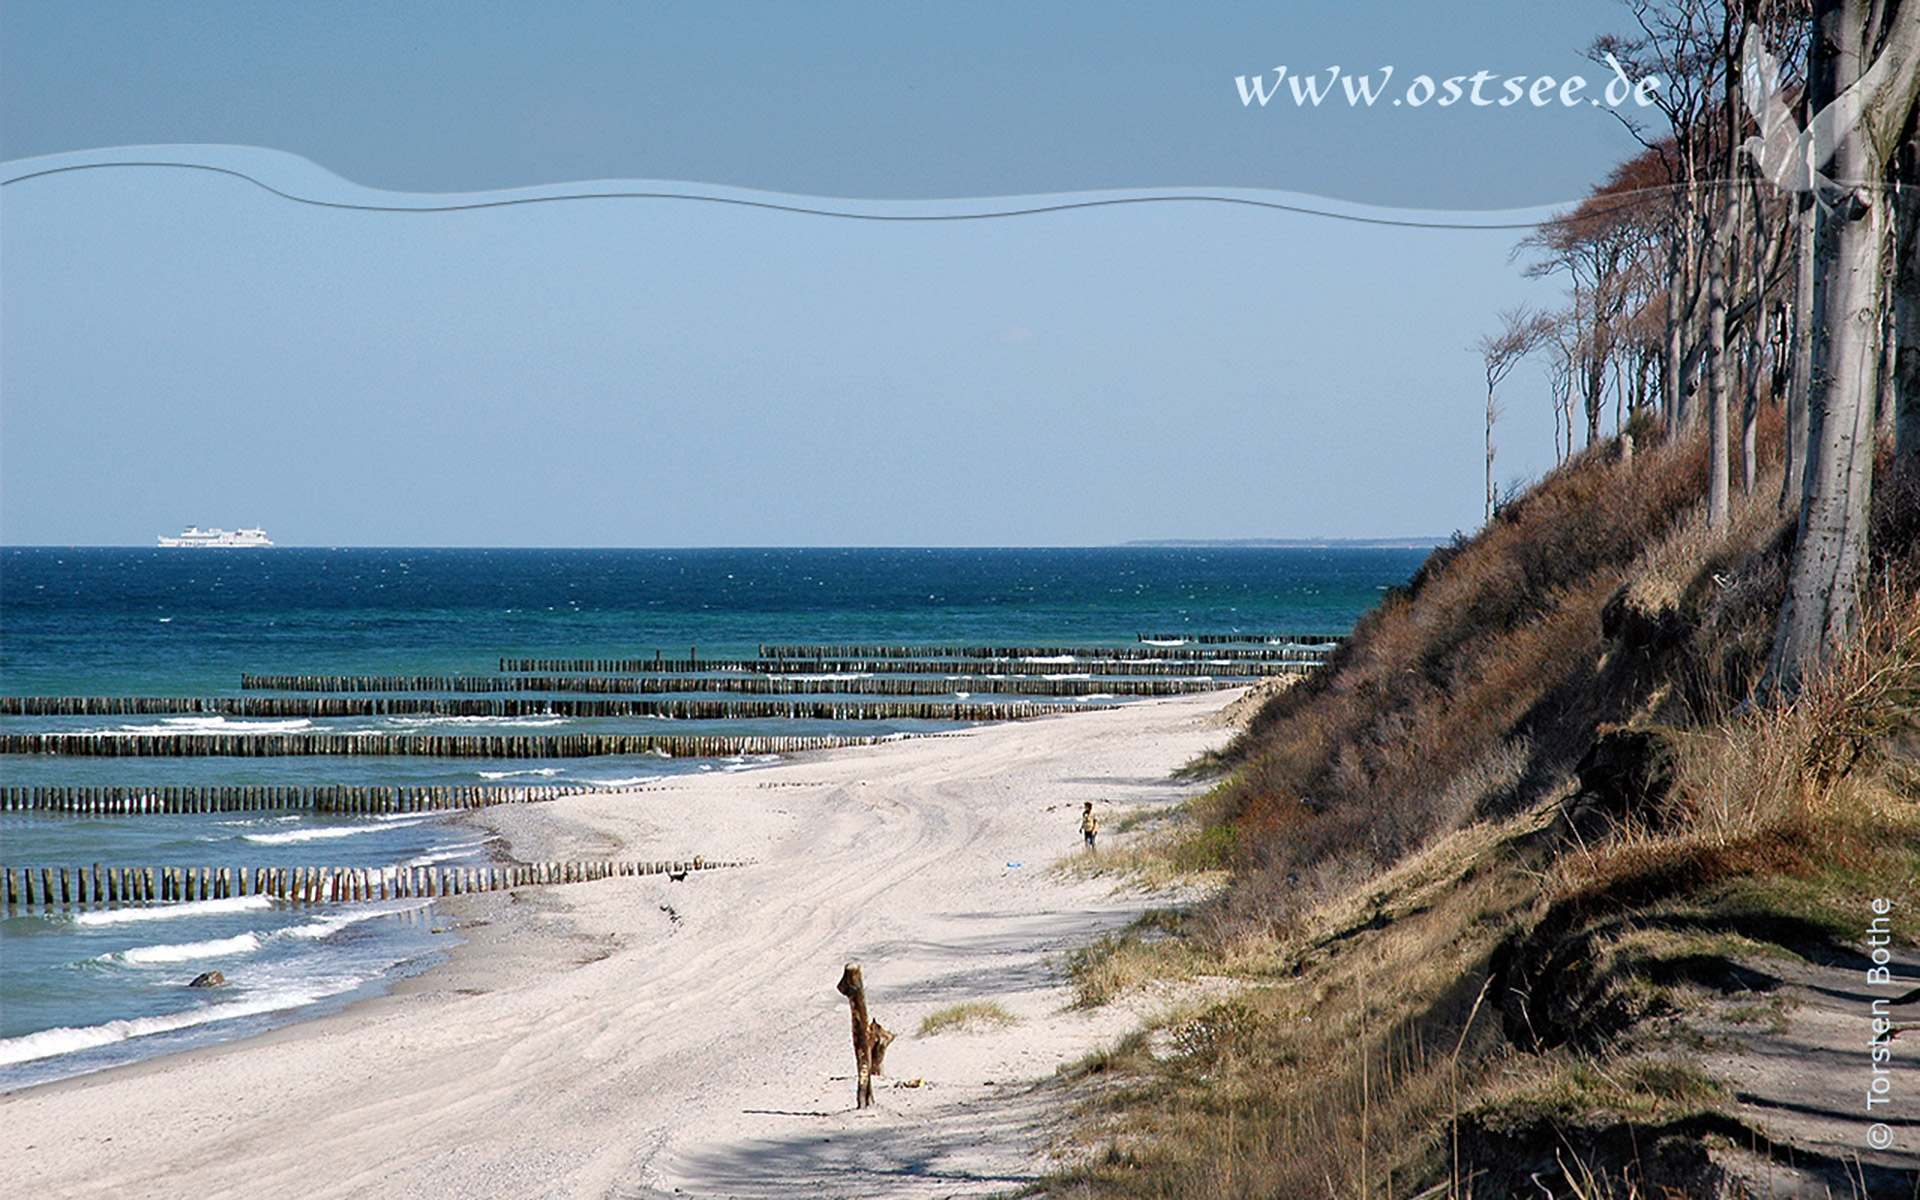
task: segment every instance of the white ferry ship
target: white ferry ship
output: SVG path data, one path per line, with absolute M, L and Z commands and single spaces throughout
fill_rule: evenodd
M 274 545 L 262 528 L 244 529 L 229 531 L 216 528 L 202 529 L 197 526 L 188 526 L 178 537 L 158 536 L 159 547 L 270 547 Z

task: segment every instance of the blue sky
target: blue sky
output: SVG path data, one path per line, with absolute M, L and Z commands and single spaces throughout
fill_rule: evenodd
M 572 200 L 458 214 L 315 209 L 207 172 L 122 167 L 30 179 L 0 189 L 0 541 L 138 545 L 186 523 L 263 524 L 284 544 L 502 545 L 1099 544 L 1139 538 L 1439 535 L 1478 523 L 1481 381 L 1470 343 L 1511 303 L 1553 298 L 1509 256 L 1517 231 L 1411 229 L 1222 204 L 1158 203 L 989 221 L 882 223 L 659 199 Z M 1570 201 L 1633 147 L 1615 119 L 1590 108 L 1243 107 L 1233 77 L 1275 68 L 1464 74 L 1603 75 L 1579 51 L 1627 15 L 1611 4 L 1443 5 L 980 5 L 62 4 L 0 2 L 0 179 L 102 148 L 173 142 L 166 154 L 84 154 L 52 165 L 143 159 L 223 164 L 302 196 L 412 208 L 454 194 L 610 179 L 688 181 L 687 194 L 839 196 L 828 211 L 931 215 L 982 210 L 954 198 L 1173 188 L 1305 193 L 1349 217 L 1366 205 L 1477 213 Z M 1535 473 L 1551 461 L 1551 424 L 1537 372 L 1510 382 L 1501 476 Z

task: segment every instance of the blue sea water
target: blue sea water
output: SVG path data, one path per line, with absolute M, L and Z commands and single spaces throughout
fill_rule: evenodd
M 1340 633 L 1425 557 L 1412 549 L 1126 548 L 1027 550 L 807 549 L 587 550 L 337 549 L 206 550 L 15 548 L 0 549 L 0 689 L 7 695 L 238 696 L 241 673 L 494 675 L 501 658 L 753 657 L 761 644 L 1127 646 L 1141 634 Z M 282 908 L 252 900 L 131 912 L 8 913 L 0 922 L 0 1089 L 14 1088 L 256 1031 L 349 1002 L 437 960 L 450 942 L 427 903 Z M 9 864 L 304 865 L 481 864 L 491 853 L 480 834 L 451 818 L 355 819 L 275 812 L 103 819 L 0 813 L 0 858 Z M 644 756 L 551 761 L 382 758 L 88 759 L 0 757 L 0 783 L 142 786 L 237 784 L 631 784 L 679 771 L 755 769 L 757 761 L 700 762 Z M 929 723 L 503 719 L 397 717 L 262 721 L 200 717 L 0 718 L 3 731 L 172 729 L 379 729 L 413 732 L 917 732 Z M 183 986 L 210 968 L 232 981 L 214 992 Z

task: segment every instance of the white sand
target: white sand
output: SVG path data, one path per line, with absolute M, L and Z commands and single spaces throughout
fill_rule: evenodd
M 1148 901 L 1049 869 L 1078 848 L 1077 814 L 1083 799 L 1125 807 L 1172 802 L 1193 789 L 1168 782 L 1169 771 L 1227 734 L 1205 720 L 1231 693 L 1151 702 L 809 758 L 805 761 L 485 813 L 521 856 L 753 859 L 756 865 L 690 877 L 619 879 L 464 900 L 468 942 L 449 963 L 384 998 L 261 1037 L 0 1097 L 0 1173 L 20 1196 L 324 1197 L 974 1196 L 1009 1190 L 1039 1175 L 1053 1071 L 1130 1028 L 1135 1011 L 1069 1012 L 1059 955 L 1136 915 Z M 897 1032 L 874 1110 L 854 1111 L 847 1004 L 833 989 L 847 960 L 863 963 L 873 1015 Z M 966 1000 L 995 1000 L 1021 1019 L 1002 1031 L 914 1036 L 927 1013 Z

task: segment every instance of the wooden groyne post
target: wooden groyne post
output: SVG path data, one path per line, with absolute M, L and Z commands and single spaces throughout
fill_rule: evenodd
M 884 1053 L 896 1035 L 869 1017 L 861 968 L 856 963 L 846 963 L 836 989 L 848 998 L 851 1012 L 852 1038 L 857 1070 L 856 1107 L 863 1108 L 873 1105 L 872 1076 L 883 1073 Z

